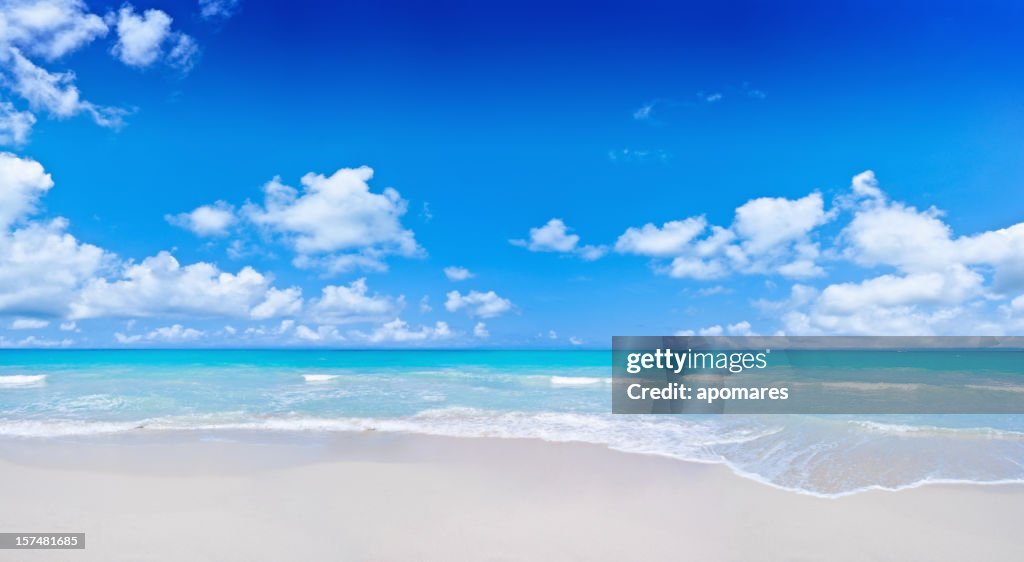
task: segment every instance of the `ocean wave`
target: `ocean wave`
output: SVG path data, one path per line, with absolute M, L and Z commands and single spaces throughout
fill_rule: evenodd
M 0 377 L 0 388 L 9 387 L 34 386 L 44 384 L 46 379 L 47 375 L 5 375 Z
M 554 387 L 568 387 L 591 386 L 607 384 L 611 383 L 612 379 L 608 377 L 583 377 L 575 376 L 571 377 L 567 376 L 551 376 L 549 379 L 550 385 Z
M 850 420 L 851 424 L 872 432 L 910 436 L 927 437 L 949 437 L 974 438 L 1024 440 L 1024 432 L 986 427 L 974 427 L 958 428 L 927 425 L 894 424 L 865 420 Z
M 990 384 L 986 385 L 976 384 L 967 384 L 966 387 L 971 389 L 1003 392 L 1024 393 L 1024 386 L 1020 385 L 1004 384 Z
M 127 400 L 122 397 L 105 394 L 93 394 L 64 400 L 54 406 L 56 410 L 62 412 L 69 412 L 88 411 L 92 412 L 103 411 L 111 411 L 123 408 L 128 404 Z
M 1024 481 L 1024 464 L 1016 461 L 1024 434 L 985 428 L 954 429 L 859 420 L 828 420 L 791 416 L 625 416 L 601 413 L 502 411 L 458 406 L 423 410 L 413 415 L 394 417 L 338 417 L 290 414 L 258 415 L 243 411 L 161 417 L 121 422 L 62 420 L 0 420 L 0 435 L 23 437 L 83 436 L 134 431 L 221 431 L 342 432 L 378 431 L 464 438 L 505 438 L 588 443 L 627 453 L 653 455 L 691 462 L 721 464 L 741 476 L 783 490 L 825 498 L 835 498 L 872 490 L 901 490 L 929 484 L 1004 484 Z M 905 449 L 905 435 L 930 438 L 933 442 L 922 441 L 911 463 L 899 464 L 899 471 L 879 470 L 890 456 Z M 949 458 L 972 461 L 946 464 Z
M 340 375 L 324 374 L 304 374 L 303 377 L 306 383 L 322 383 L 329 382 L 338 378 Z
M 824 382 L 819 384 L 825 388 L 871 392 L 876 391 L 887 391 L 891 390 L 898 391 L 916 391 L 927 385 L 916 383 L 900 383 L 878 382 Z

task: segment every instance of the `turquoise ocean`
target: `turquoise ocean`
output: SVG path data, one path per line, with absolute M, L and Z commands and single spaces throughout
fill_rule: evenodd
M 611 415 L 611 352 L 594 351 L 109 350 L 0 350 L 0 437 L 7 439 L 85 439 L 90 436 L 145 431 L 193 431 L 200 435 L 218 430 L 292 432 L 356 432 L 370 430 L 464 437 L 531 438 L 549 441 L 594 443 L 627 452 L 726 465 L 741 476 L 800 493 L 834 497 L 872 489 L 896 490 L 936 482 L 992 483 L 1024 482 L 1024 415 Z M 942 373 L 934 365 L 901 370 L 902 381 L 880 380 L 870 360 L 829 375 L 831 384 L 843 384 L 867 393 L 931 380 L 941 390 Z M 991 354 L 990 358 L 957 367 L 978 371 L 974 392 L 1018 393 L 1024 401 L 1024 369 L 1013 355 Z

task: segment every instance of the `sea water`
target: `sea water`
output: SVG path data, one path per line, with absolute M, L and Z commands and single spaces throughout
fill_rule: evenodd
M 1024 481 L 1024 416 L 1018 415 L 612 415 L 610 351 L 427 351 L 215 350 L 0 350 L 0 436 L 23 439 L 53 439 L 122 432 L 220 429 L 287 432 L 386 431 L 465 437 L 532 438 L 558 442 L 574 441 L 601 444 L 617 450 L 726 465 L 739 475 L 795 492 L 833 497 L 871 489 L 900 489 L 934 482 L 999 483 Z M 870 357 L 848 360 L 841 369 L 809 371 L 820 381 L 865 392 L 893 392 L 893 385 L 929 384 L 942 391 L 943 370 L 970 368 L 978 373 L 975 392 L 1019 392 L 1024 401 L 1024 377 L 1018 360 L 1004 353 L 961 365 L 913 360 L 900 370 L 900 381 L 880 380 Z

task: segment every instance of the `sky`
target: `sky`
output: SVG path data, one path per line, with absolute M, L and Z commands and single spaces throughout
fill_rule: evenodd
M 340 2 L 0 0 L 0 347 L 339 347 L 608 348 L 613 335 L 731 334 L 1024 334 L 1024 186 L 1024 7 L 1012 3 L 878 2 Z

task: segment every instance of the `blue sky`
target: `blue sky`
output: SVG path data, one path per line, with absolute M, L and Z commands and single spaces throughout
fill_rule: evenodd
M 72 0 L 1 1 L 0 140 L 6 153 L 0 167 L 0 346 L 252 346 L 607 347 L 612 335 L 693 333 L 1020 333 L 1024 325 L 1022 169 L 1024 9 L 1005 3 L 721 3 L 369 2 L 79 2 Z M 273 178 L 295 190 L 272 209 L 264 191 Z M 466 268 L 473 276 L 452 281 L 444 268 Z M 325 190 L 309 199 L 301 178 Z

